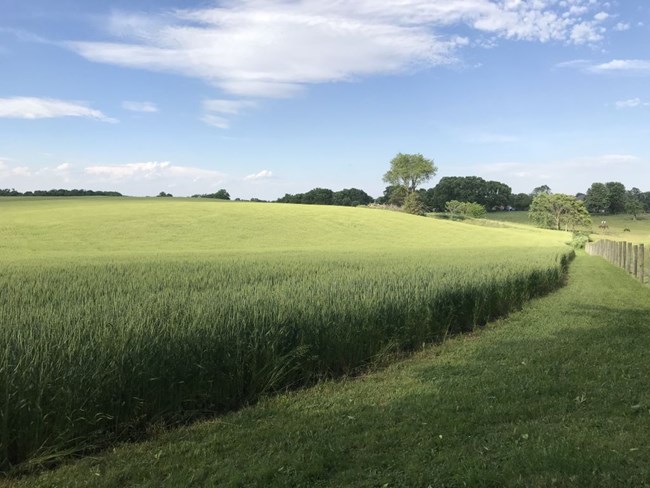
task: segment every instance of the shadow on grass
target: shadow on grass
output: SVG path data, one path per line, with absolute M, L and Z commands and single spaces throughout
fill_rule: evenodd
M 29 482 L 28 486 L 50 486 L 63 479 L 67 486 L 115 486 L 119 484 L 155 486 L 579 486 L 647 486 L 647 467 L 650 463 L 650 363 L 646 360 L 650 345 L 649 310 L 600 306 L 565 307 L 554 315 L 559 319 L 539 330 L 528 312 L 518 314 L 506 323 L 480 333 L 480 337 L 459 337 L 440 347 L 434 347 L 386 370 L 350 381 L 324 383 L 312 389 L 262 401 L 258 406 L 228 415 L 220 419 L 164 434 L 149 443 L 127 446 L 97 460 L 89 459 Z M 539 300 L 532 314 L 545 312 Z

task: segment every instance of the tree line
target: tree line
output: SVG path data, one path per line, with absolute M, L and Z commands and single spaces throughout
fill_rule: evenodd
M 19 196 L 32 197 L 34 196 L 39 197 L 43 196 L 48 197 L 58 197 L 81 196 L 123 196 L 122 194 L 116 191 L 100 191 L 94 190 L 74 189 L 70 190 L 64 189 L 38 190 L 32 191 L 20 192 L 12 188 L 13 189 L 0 189 L 0 196 L 12 196 L 10 197 Z

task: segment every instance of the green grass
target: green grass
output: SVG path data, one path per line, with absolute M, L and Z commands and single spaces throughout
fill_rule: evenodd
M 12 487 L 215 486 L 325 486 L 548 487 L 552 486 L 635 487 L 648 486 L 647 467 L 650 463 L 650 363 L 646 360 L 650 341 L 650 291 L 601 259 L 579 256 L 571 267 L 568 287 L 533 302 L 525 309 L 474 334 L 458 336 L 378 372 L 355 379 L 322 383 L 310 389 L 266 399 L 258 405 L 206 422 L 164 433 L 149 442 L 127 445 L 44 474 L 7 484 Z
M 311 384 L 319 379 L 353 373 L 394 351 L 411 350 L 453 332 L 467 330 L 520 307 L 526 300 L 561 286 L 567 261 L 563 235 L 547 231 L 483 228 L 369 209 L 213 202 L 193 200 L 84 198 L 76 199 L 1 199 L 0 285 L 0 468 L 11 469 L 38 466 L 71 453 L 87 452 L 119 440 L 140 438 L 157 424 L 174 424 L 236 408 L 274 391 Z
M 650 244 L 650 215 L 642 214 L 635 221 L 630 215 L 624 214 L 618 214 L 616 215 L 592 215 L 592 224 L 589 230 L 592 234 L 592 238 L 599 239 L 621 240 L 637 244 L 640 243 Z M 495 212 L 487 214 L 486 218 L 494 221 L 520 225 L 531 225 L 528 218 L 528 212 L 518 211 L 513 212 Z M 608 229 L 600 229 L 599 225 L 602 220 L 607 221 Z M 629 228 L 629 232 L 624 230 Z

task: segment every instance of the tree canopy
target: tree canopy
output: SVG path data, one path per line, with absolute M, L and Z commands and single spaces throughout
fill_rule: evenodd
M 510 204 L 512 197 L 512 189 L 507 185 L 497 181 L 487 181 L 480 177 L 474 176 L 466 177 L 443 177 L 435 187 L 427 192 L 427 203 L 433 208 L 440 209 L 444 209 L 447 202 L 455 200 L 461 202 L 472 202 L 477 203 L 489 209 L 500 207 L 505 207 Z
M 436 174 L 438 169 L 434 164 L 432 160 L 424 158 L 423 154 L 405 154 L 399 153 L 390 161 L 391 169 L 383 175 L 383 181 L 395 186 L 403 186 L 408 193 L 415 191 L 418 186 L 427 181 Z
M 574 229 L 579 226 L 590 225 L 591 219 L 586 207 L 583 202 L 579 200 L 574 196 L 563 194 L 555 194 L 539 193 L 532 201 L 529 212 L 529 217 L 531 221 L 542 227 L 550 228 L 560 230 L 564 228 L 565 230 Z

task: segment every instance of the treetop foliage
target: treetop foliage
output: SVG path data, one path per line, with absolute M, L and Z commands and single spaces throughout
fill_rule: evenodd
M 559 193 L 555 194 L 541 193 L 534 197 L 530 207 L 529 214 L 530 220 L 541 227 L 549 228 L 559 230 L 563 228 L 566 230 L 575 230 L 576 227 L 590 225 L 591 219 L 584 202 L 580 201 L 574 196 Z
M 395 186 L 403 186 L 409 193 L 415 191 L 418 186 L 427 181 L 437 173 L 438 168 L 434 165 L 433 160 L 427 159 L 421 154 L 405 154 L 399 153 L 390 161 L 391 169 L 383 175 L 383 181 Z
M 305 193 L 291 194 L 286 194 L 277 200 L 275 200 L 279 203 L 312 204 L 323 205 L 352 206 L 367 205 L 374 202 L 374 199 L 361 189 L 353 188 L 345 189 L 335 192 L 326 188 L 315 188 Z
M 29 197 L 36 196 L 56 197 L 79 196 L 123 196 L 122 194 L 116 191 L 101 191 L 78 189 L 74 189 L 70 190 L 64 189 L 39 190 L 23 192 L 20 192 L 13 189 L 0 189 L 0 196 L 25 196 Z

